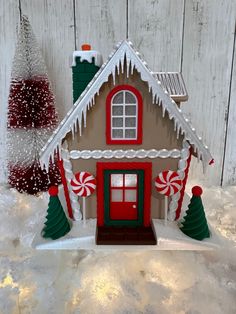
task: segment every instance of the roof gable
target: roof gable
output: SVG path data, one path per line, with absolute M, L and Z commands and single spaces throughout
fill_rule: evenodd
M 81 135 L 82 131 L 82 119 L 84 122 L 84 126 L 86 126 L 86 115 L 89 108 L 95 104 L 95 97 L 104 83 L 108 81 L 109 76 L 112 75 L 114 83 L 116 74 L 121 70 L 123 74 L 126 63 L 126 68 L 127 76 L 132 75 L 134 68 L 138 71 L 142 80 L 148 83 L 149 91 L 152 95 L 153 104 L 157 104 L 162 107 L 163 117 L 167 111 L 170 119 L 174 119 L 174 125 L 177 132 L 177 137 L 181 133 L 192 145 L 199 158 L 202 159 L 204 166 L 212 160 L 212 157 L 206 146 L 204 146 L 201 140 L 197 135 L 194 128 L 192 128 L 188 121 L 184 116 L 181 110 L 176 104 L 167 91 L 163 89 L 161 82 L 157 78 L 154 72 L 149 69 L 145 61 L 142 60 L 139 53 L 135 51 L 131 43 L 127 41 L 123 41 L 118 45 L 116 49 L 109 57 L 99 70 L 70 110 L 54 132 L 42 150 L 40 160 L 42 166 L 48 168 L 49 160 L 54 158 L 55 152 L 60 151 L 62 141 L 68 132 L 72 131 L 72 135 L 76 132 L 78 127 Z

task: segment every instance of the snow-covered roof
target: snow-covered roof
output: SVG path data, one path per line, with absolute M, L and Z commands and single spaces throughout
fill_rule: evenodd
M 70 110 L 49 139 L 42 150 L 40 159 L 41 165 L 47 169 L 50 159 L 54 160 L 54 154 L 61 151 L 61 144 L 67 133 L 71 131 L 73 136 L 79 126 L 80 135 L 82 131 L 82 120 L 84 120 L 84 126 L 86 126 L 86 115 L 89 108 L 95 104 L 95 96 L 99 95 L 99 91 L 101 87 L 108 79 L 111 73 L 115 84 L 115 77 L 117 72 L 119 74 L 120 68 L 123 74 L 126 65 L 127 76 L 132 75 L 134 68 L 138 71 L 142 80 L 147 82 L 152 98 L 153 104 L 157 104 L 162 107 L 163 117 L 167 111 L 169 118 L 174 120 L 174 127 L 177 132 L 177 136 L 182 133 L 185 139 L 192 145 L 199 158 L 203 161 L 203 165 L 205 166 L 213 159 L 208 149 L 203 143 L 200 137 L 196 134 L 195 130 L 184 116 L 181 110 L 170 96 L 167 90 L 164 90 L 161 83 L 157 78 L 154 72 L 149 69 L 146 62 L 140 57 L 140 53 L 134 50 L 132 43 L 126 40 L 118 44 L 114 52 L 109 56 L 108 60 L 104 63 Z
M 156 72 L 155 75 L 158 81 L 160 81 L 164 90 L 166 90 L 174 101 L 179 102 L 187 101 L 188 100 L 188 96 L 184 81 L 181 73 L 177 72 Z

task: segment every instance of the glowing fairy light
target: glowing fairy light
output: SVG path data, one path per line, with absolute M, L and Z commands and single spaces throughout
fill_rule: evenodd
M 76 288 L 75 291 L 74 291 L 71 299 L 67 302 L 66 303 L 66 312 L 70 312 L 71 313 L 75 311 L 77 308 L 78 310 L 79 303 L 80 305 L 81 300 L 79 296 L 78 290 Z
M 80 303 L 80 299 L 78 295 L 78 293 L 74 293 L 71 301 L 72 306 L 76 306 Z
M 14 282 L 12 277 L 10 273 L 8 273 L 0 283 L 0 288 L 4 288 L 8 286 L 12 288 L 17 288 L 18 286 L 18 284 Z
M 13 278 L 9 272 L 3 279 L 0 283 L 0 289 L 3 288 L 7 288 L 16 289 L 16 308 L 18 309 L 17 313 L 20 313 L 20 308 L 25 306 L 24 305 L 30 300 L 31 301 L 36 289 L 36 286 L 34 285 L 23 285 L 18 283 L 13 280 Z
M 34 293 L 34 292 L 36 289 L 36 287 L 34 286 L 19 286 L 19 299 L 21 300 L 30 299 Z
M 119 283 L 115 277 L 109 271 L 105 270 L 104 271 L 100 271 L 96 274 L 93 273 L 93 276 L 89 276 L 84 279 L 83 285 L 92 287 L 91 288 L 91 296 L 102 305 L 107 305 L 112 304 L 116 299 L 117 301 L 119 297 L 122 293 L 122 289 Z
M 120 291 L 120 286 L 113 282 L 111 282 L 109 278 L 101 278 L 96 280 L 94 286 L 92 290 L 94 293 L 95 298 L 101 303 L 103 304 L 107 304 L 108 302 L 112 302 L 120 295 L 121 289 Z
M 173 264 L 171 261 L 171 257 L 166 256 L 168 257 L 164 260 L 157 260 L 153 259 L 149 262 L 149 266 L 150 270 L 145 274 L 145 278 L 146 280 L 151 282 L 160 284 L 171 290 L 180 292 L 191 287 L 193 284 L 195 276 L 194 273 L 189 274 L 189 276 L 185 276 L 183 279 L 182 272 L 183 265 L 176 260 L 176 263 Z

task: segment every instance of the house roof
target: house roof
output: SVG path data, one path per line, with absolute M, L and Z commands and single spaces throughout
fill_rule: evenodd
M 179 102 L 187 101 L 188 100 L 188 96 L 184 81 L 181 73 L 177 72 L 157 72 L 153 74 L 159 82 L 160 81 L 162 86 L 165 91 L 166 89 L 168 93 L 174 101 Z
M 131 42 L 125 40 L 118 44 L 114 52 L 109 56 L 108 60 L 104 63 L 70 110 L 53 133 L 41 151 L 40 160 L 41 166 L 48 168 L 50 159 L 54 160 L 54 156 L 58 151 L 60 155 L 62 141 L 70 130 L 74 136 L 79 126 L 80 136 L 82 133 L 82 121 L 84 122 L 84 126 L 86 126 L 86 117 L 87 111 L 91 106 L 95 105 L 95 96 L 99 95 L 99 91 L 104 82 L 107 82 L 110 75 L 112 75 L 114 84 L 115 82 L 115 75 L 121 71 L 123 73 L 126 67 L 127 76 L 132 75 L 134 68 L 138 71 L 142 80 L 148 83 L 149 90 L 152 95 L 153 104 L 156 104 L 162 107 L 163 117 L 167 111 L 170 120 L 174 119 L 174 126 L 178 136 L 183 133 L 185 139 L 190 142 L 199 158 L 203 161 L 203 165 L 205 166 L 213 159 L 208 149 L 203 143 L 201 139 L 196 133 L 194 128 L 189 123 L 183 114 L 181 110 L 176 104 L 167 90 L 164 90 L 164 87 L 156 74 L 149 69 L 146 62 L 141 58 L 140 53 L 135 50 Z

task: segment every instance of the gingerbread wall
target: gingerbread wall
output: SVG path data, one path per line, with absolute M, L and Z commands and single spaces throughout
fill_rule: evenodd
M 140 79 L 139 74 L 135 71 L 133 75 L 128 78 L 123 74 L 116 77 L 116 83 L 114 86 L 112 77 L 110 76 L 108 82 L 104 83 L 100 90 L 100 94 L 95 97 L 95 104 L 87 113 L 87 127 L 83 128 L 81 138 L 78 132 L 73 140 L 70 133 L 66 138 L 69 146 L 69 150 L 92 150 L 99 149 L 103 150 L 108 149 L 114 150 L 119 149 L 127 150 L 132 149 L 136 150 L 141 149 L 155 149 L 159 150 L 164 148 L 168 150 L 175 149 L 182 149 L 182 144 L 183 138 L 181 137 L 177 140 L 173 121 L 170 121 L 166 113 L 163 119 L 161 106 L 152 104 L 152 98 L 148 90 L 148 85 Z M 143 143 L 140 145 L 106 145 L 106 98 L 110 91 L 116 86 L 122 84 L 128 84 L 133 86 L 141 92 L 143 100 Z M 176 170 L 179 159 L 168 158 L 164 159 L 159 158 L 153 159 L 145 158 L 147 159 L 98 159 L 102 162 L 130 162 L 134 161 L 143 162 L 152 162 L 152 183 L 160 171 L 169 169 Z M 163 217 L 164 211 L 164 198 L 156 192 L 153 182 L 151 203 L 152 211 L 152 218 L 158 218 Z M 85 160 L 80 159 L 76 160 L 72 160 L 73 172 L 84 171 L 89 171 L 96 177 L 96 164 L 97 160 L 93 159 Z M 91 217 L 96 217 L 96 193 L 87 198 L 86 209 L 87 207 L 87 218 Z

